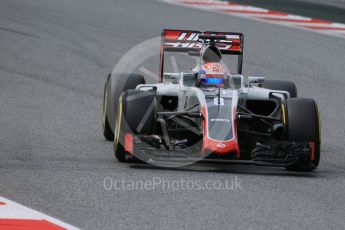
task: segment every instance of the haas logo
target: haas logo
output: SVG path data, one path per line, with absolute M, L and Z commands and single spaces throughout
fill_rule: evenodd
M 217 144 L 217 147 L 222 149 L 226 147 L 226 145 L 222 143 L 218 143 L 220 144 Z

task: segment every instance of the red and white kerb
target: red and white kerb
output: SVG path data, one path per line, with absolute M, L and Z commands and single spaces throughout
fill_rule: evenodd
M 225 1 L 215 0 L 160 0 L 162 1 L 174 4 L 205 10 L 218 12 L 247 18 L 262 21 L 281 25 L 285 26 L 298 28 L 341 37 L 345 38 L 345 24 L 341 23 L 337 23 L 330 21 L 323 20 L 300 16 L 272 10 L 229 2 Z
M 46 215 L 9 200 L 0 196 L 0 230 L 78 230 L 78 228 L 65 223 L 52 217 Z

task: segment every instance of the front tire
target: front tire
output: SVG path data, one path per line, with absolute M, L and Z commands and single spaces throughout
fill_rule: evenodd
M 113 75 L 110 73 L 107 78 L 104 89 L 103 106 L 103 117 L 102 122 L 103 134 L 106 140 L 110 141 L 114 141 L 114 135 L 116 114 L 116 110 L 118 106 L 118 101 L 121 94 L 125 91 L 129 89 L 134 89 L 140 84 L 145 84 L 145 80 L 143 76 L 136 74 L 125 74 Z M 114 88 L 111 84 L 115 84 Z
M 320 160 L 320 147 L 321 143 L 320 138 L 320 132 L 319 111 L 316 103 L 313 99 L 303 98 L 296 98 L 292 99 L 288 99 L 284 105 L 286 110 L 285 115 L 286 124 L 285 125 L 285 132 L 287 140 L 292 142 L 299 143 L 304 143 L 309 144 L 311 151 L 311 159 L 299 161 L 292 165 L 286 168 L 289 170 L 300 171 L 311 171 L 317 168 L 319 164 Z
M 117 113 L 118 120 L 116 123 L 116 134 L 114 140 L 114 147 L 115 157 L 121 162 L 126 162 L 130 159 L 134 159 L 134 152 L 129 152 L 125 147 L 126 145 L 133 146 L 134 150 L 134 143 L 125 143 L 128 141 L 132 141 L 135 135 L 142 134 L 148 135 L 153 134 L 154 130 L 155 119 L 156 109 L 157 105 L 155 95 L 151 92 L 147 91 L 135 90 L 126 90 L 120 97 L 119 101 L 119 105 Z M 127 140 L 126 135 L 132 137 Z
M 114 140 L 114 134 L 110 126 L 108 119 L 107 113 L 106 113 L 108 105 L 108 99 L 107 101 L 108 95 L 108 85 L 109 79 L 111 74 L 110 73 L 107 77 L 107 79 L 104 88 L 103 106 L 103 115 L 102 122 L 103 134 L 106 140 L 110 141 Z

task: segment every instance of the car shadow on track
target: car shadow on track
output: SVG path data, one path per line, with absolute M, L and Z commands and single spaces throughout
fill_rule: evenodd
M 194 172 L 207 173 L 211 172 L 224 173 L 234 174 L 249 175 L 254 175 L 277 176 L 297 177 L 310 178 L 316 178 L 321 176 L 317 171 L 313 172 L 298 172 L 288 171 L 283 168 L 275 167 L 258 166 L 246 165 L 237 165 L 231 164 L 231 165 L 203 163 L 197 163 L 188 166 L 175 168 L 167 167 L 159 167 L 154 165 L 143 163 L 130 163 L 129 166 L 131 168 L 138 169 L 159 170 L 182 171 Z

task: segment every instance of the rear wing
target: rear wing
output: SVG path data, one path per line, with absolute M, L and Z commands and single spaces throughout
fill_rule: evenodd
M 225 39 L 216 40 L 215 44 L 223 55 L 238 55 L 238 61 L 237 70 L 238 74 L 242 74 L 243 48 L 244 36 L 242 33 L 228 32 L 224 32 L 204 31 L 206 32 L 187 30 L 163 29 L 161 37 L 160 64 L 160 82 L 163 78 L 164 62 L 164 52 L 199 52 L 205 43 L 207 44 L 211 40 L 205 39 L 200 39 L 198 35 L 213 35 L 220 36 Z

